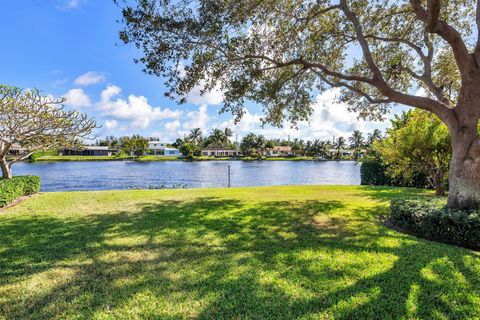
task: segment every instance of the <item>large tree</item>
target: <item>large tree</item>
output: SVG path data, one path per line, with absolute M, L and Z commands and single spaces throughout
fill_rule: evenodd
M 477 131 L 480 109 L 480 0 L 355 0 L 297 0 L 190 0 L 180 1 L 158 0 L 116 0 L 122 7 L 125 26 L 119 36 L 127 43 L 133 43 L 145 53 L 138 61 L 144 65 L 147 73 L 165 77 L 170 97 L 184 97 L 197 85 L 203 86 L 202 93 L 218 87 L 223 91 L 224 103 L 222 111 L 230 111 L 239 118 L 244 112 L 244 100 L 252 100 L 263 106 L 265 113 L 264 121 L 280 126 L 286 120 L 294 123 L 308 119 L 312 112 L 312 104 L 317 93 L 332 87 L 341 89 L 340 100 L 347 103 L 363 117 L 381 119 L 393 104 L 401 104 L 426 110 L 435 114 L 448 126 L 451 137 L 453 154 L 451 162 L 448 206 L 453 207 L 480 208 L 480 141 Z
M 85 115 L 74 110 L 65 110 L 62 104 L 66 102 L 64 98 L 56 98 L 42 95 L 38 89 L 26 90 L 15 87 L 0 85 L 0 165 L 3 179 L 12 179 L 12 165 L 29 157 L 34 153 L 40 151 L 60 148 L 71 147 L 78 145 L 78 139 L 87 137 L 96 126 L 96 122 Z M 26 153 L 8 160 L 7 156 L 13 145 L 18 145 L 28 150 Z

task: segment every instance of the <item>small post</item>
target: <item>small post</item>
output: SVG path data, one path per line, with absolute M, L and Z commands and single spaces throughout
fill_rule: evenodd
M 231 186 L 231 169 L 229 164 L 228 166 L 228 188 L 232 187 Z

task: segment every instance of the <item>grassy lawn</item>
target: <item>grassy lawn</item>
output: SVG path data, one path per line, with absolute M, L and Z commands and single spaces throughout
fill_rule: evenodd
M 45 162 L 52 161 L 101 161 L 130 160 L 135 158 L 131 156 L 44 156 L 36 159 L 35 161 L 41 161 Z
M 252 188 L 52 193 L 39 194 L 0 215 L 0 319 L 141 319 L 398 319 L 480 319 L 480 254 L 469 250 L 431 242 L 395 232 L 381 225 L 379 216 L 386 213 L 389 198 L 412 195 L 420 190 L 364 187 L 303 186 Z
M 179 158 L 175 156 L 160 156 L 148 155 L 146 156 L 135 157 L 129 156 L 45 156 L 37 158 L 35 161 L 41 161 L 45 162 L 52 161 L 120 161 L 124 160 L 147 161 L 166 161 L 179 160 Z

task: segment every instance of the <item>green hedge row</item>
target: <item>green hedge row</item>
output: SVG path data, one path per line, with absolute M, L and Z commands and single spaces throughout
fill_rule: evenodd
M 22 196 L 31 195 L 40 191 L 40 178 L 37 176 L 16 176 L 11 179 L 5 180 L 0 180 L 0 207 L 4 207 L 12 202 L 16 199 Z
M 361 164 L 360 174 L 361 176 L 361 185 L 391 185 L 392 183 L 391 179 L 385 174 L 385 168 L 379 161 L 371 160 L 364 160 Z
M 480 248 L 480 210 L 474 211 L 469 211 L 449 208 L 445 206 L 444 200 L 434 199 L 396 199 L 391 201 L 389 221 L 395 225 L 406 229 L 414 233 L 420 237 L 462 246 L 472 248 Z
M 428 182 L 424 174 L 419 173 L 414 176 L 409 180 L 402 179 L 401 177 L 395 178 L 390 177 L 387 173 L 387 168 L 380 160 L 376 159 L 363 159 L 360 171 L 361 177 L 361 185 L 377 185 L 394 186 L 407 187 L 424 188 L 428 188 Z

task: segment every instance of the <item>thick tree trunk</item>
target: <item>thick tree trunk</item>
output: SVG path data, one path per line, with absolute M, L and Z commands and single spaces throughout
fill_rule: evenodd
M 477 132 L 477 121 L 470 119 L 469 123 L 465 122 L 461 125 L 454 128 L 450 128 L 452 140 L 452 158 L 450 166 L 449 185 L 448 206 L 452 208 L 471 209 L 476 209 L 480 208 L 480 139 Z
M 11 167 L 9 165 L 5 157 L 1 157 L 3 158 L 0 158 L 0 166 L 2 173 L 2 178 L 5 179 L 11 179 L 12 177 Z

